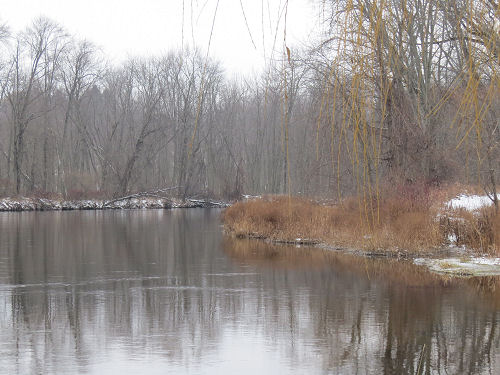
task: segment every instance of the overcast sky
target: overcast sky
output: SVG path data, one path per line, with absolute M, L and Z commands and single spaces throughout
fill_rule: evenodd
M 88 0 L 84 1 L 66 0 L 1 0 L 0 21 L 8 24 L 14 33 L 22 29 L 36 17 L 41 15 L 49 17 L 64 27 L 73 35 L 90 40 L 102 48 L 106 56 L 114 63 L 118 63 L 130 56 L 146 56 L 157 55 L 173 49 L 195 44 L 206 50 L 208 46 L 212 22 L 216 13 L 214 29 L 210 49 L 210 55 L 222 61 L 224 66 L 229 74 L 246 74 L 261 69 L 265 61 L 270 57 L 277 28 L 276 46 L 278 50 L 283 46 L 284 11 L 280 13 L 284 8 L 285 0 Z M 287 19 L 287 45 L 296 46 L 314 35 L 319 28 L 318 7 L 314 8 L 312 0 L 289 0 Z

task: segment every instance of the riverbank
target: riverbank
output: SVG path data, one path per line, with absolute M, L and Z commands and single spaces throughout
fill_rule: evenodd
M 0 212 L 13 211 L 51 211 L 74 210 L 94 210 L 117 209 L 160 209 L 183 208 L 202 208 L 227 207 L 229 203 L 203 199 L 186 198 L 185 199 L 158 197 L 127 197 L 110 200 L 98 200 L 94 199 L 82 200 L 73 200 L 51 199 L 28 197 L 7 197 L 5 198 L 0 198 Z
M 500 218 L 491 206 L 475 206 L 471 211 L 467 205 L 453 204 L 442 195 L 432 192 L 424 196 L 402 197 L 382 197 L 378 200 L 369 201 L 352 198 L 335 205 L 325 205 L 304 199 L 291 197 L 268 197 L 239 202 L 226 209 L 223 215 L 223 221 L 226 232 L 240 238 L 259 238 L 270 242 L 315 245 L 333 249 L 354 252 L 364 255 L 373 255 L 397 257 L 425 257 L 458 255 L 487 254 L 491 256 L 499 253 L 500 233 Z

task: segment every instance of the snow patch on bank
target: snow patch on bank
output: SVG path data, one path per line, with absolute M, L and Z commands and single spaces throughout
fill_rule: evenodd
M 474 211 L 480 209 L 484 207 L 491 206 L 493 203 L 491 199 L 485 195 L 483 196 L 462 194 L 452 199 L 446 203 L 446 208 L 451 209 L 464 209 L 468 211 Z M 497 194 L 498 199 L 500 200 L 500 194 Z
M 427 267 L 432 272 L 454 276 L 464 276 L 468 277 L 477 276 L 500 276 L 500 258 L 474 257 L 463 257 L 461 258 L 450 258 L 438 259 L 418 258 L 414 260 L 415 264 Z
M 112 201 L 94 200 L 74 200 L 70 201 L 35 198 L 20 197 L 12 198 L 9 197 L 0 199 L 0 212 L 5 211 L 47 211 L 70 210 L 91 210 L 114 209 L 158 209 L 181 208 L 192 208 L 199 207 L 203 208 L 216 207 L 227 207 L 230 203 L 210 200 L 195 199 L 157 198 L 145 197 L 147 198 L 130 198 Z
M 484 195 L 483 196 L 463 193 L 444 203 L 441 211 L 437 215 L 437 220 L 441 220 L 450 227 L 449 232 L 446 236 L 448 246 L 453 247 L 459 246 L 460 240 L 461 229 L 465 229 L 464 225 L 467 225 L 466 220 L 461 215 L 460 211 L 466 211 L 471 213 L 476 216 L 480 216 L 482 208 L 488 207 L 493 205 L 493 201 L 488 196 Z M 497 194 L 498 197 L 500 201 L 500 194 Z

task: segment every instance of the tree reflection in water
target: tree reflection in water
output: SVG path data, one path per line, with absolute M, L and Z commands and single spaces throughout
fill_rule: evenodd
M 439 276 L 405 261 L 361 257 L 318 249 L 300 249 L 254 241 L 224 238 L 224 250 L 235 259 L 271 269 L 315 270 L 318 276 L 307 281 L 314 292 L 310 294 L 310 305 L 318 314 L 313 327 L 317 340 L 322 342 L 321 348 L 324 369 L 344 369 L 346 373 L 365 372 L 366 367 L 387 374 L 416 374 L 419 356 L 423 355 L 421 373 L 447 372 L 452 373 L 494 373 L 499 370 L 498 364 L 499 356 L 497 352 L 500 337 L 497 329 L 498 311 L 500 303 L 499 277 L 455 279 Z M 268 284 L 274 284 L 274 278 Z
M 121 362 L 133 359 L 144 371 L 163 370 L 208 373 L 223 369 L 223 363 L 231 363 L 233 370 L 252 369 L 252 358 L 256 356 L 267 366 L 288 373 L 360 373 L 415 374 L 421 353 L 424 373 L 495 373 L 500 370 L 498 320 L 499 301 L 498 278 L 448 280 L 406 262 L 364 258 L 318 249 L 305 249 L 270 245 L 259 241 L 237 240 L 221 236 L 217 210 L 128 211 L 40 213 L 4 213 L 0 217 L 0 367 L 9 373 L 32 373 L 102 372 L 103 367 L 117 371 Z

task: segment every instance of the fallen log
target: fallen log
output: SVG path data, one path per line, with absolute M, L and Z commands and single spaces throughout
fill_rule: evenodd
M 186 198 L 186 201 L 192 202 L 194 204 L 198 207 L 210 208 L 211 207 L 227 207 L 230 205 L 227 203 L 208 200 L 202 200 L 198 199 Z
M 110 200 L 103 203 L 102 208 L 108 207 L 109 206 L 114 203 L 125 200 L 144 197 L 151 197 L 163 199 L 167 199 L 168 200 L 169 198 L 159 195 L 161 193 L 165 193 L 168 191 L 174 190 L 180 188 L 180 186 L 175 186 L 177 187 L 170 187 L 147 192 L 141 192 L 121 197 Z

